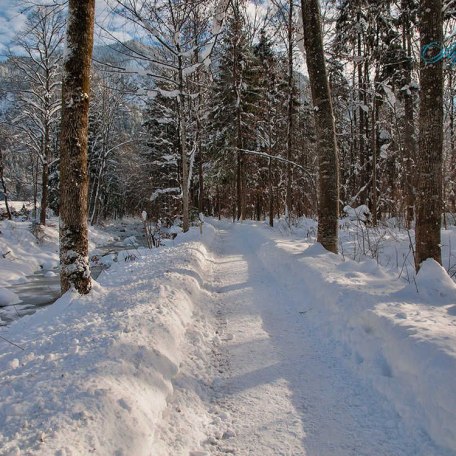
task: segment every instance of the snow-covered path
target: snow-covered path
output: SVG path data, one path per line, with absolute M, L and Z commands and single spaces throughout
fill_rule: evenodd
M 240 456 L 251 455 L 363 456 L 440 455 L 447 454 L 443 450 L 435 448 L 424 432 L 406 427 L 392 406 L 348 369 L 334 347 L 325 343 L 308 322 L 308 315 L 318 304 L 304 284 L 297 281 L 292 269 L 303 267 L 288 253 L 272 240 L 273 234 L 252 224 L 230 224 L 221 222 L 218 227 L 218 236 L 214 246 L 214 273 L 212 289 L 220 327 L 220 343 L 216 357 L 219 376 L 214 379 L 214 397 L 211 409 L 215 422 L 220 422 L 220 433 L 225 432 L 224 439 L 218 440 L 209 438 L 206 448 L 211 456 L 233 453 Z
M 0 456 L 80 456 L 94 453 L 104 456 L 281 456 L 456 456 L 456 397 L 453 392 L 456 369 L 456 286 L 438 263 L 422 265 L 428 271 L 411 286 L 379 267 L 371 258 L 358 263 L 330 253 L 304 237 L 284 235 L 261 224 L 208 221 L 201 235 L 197 227 L 179 237 L 173 246 L 161 249 L 138 249 L 135 255 L 114 264 L 100 276 L 91 293 L 82 297 L 70 291 L 48 307 L 2 328 L 0 362 Z

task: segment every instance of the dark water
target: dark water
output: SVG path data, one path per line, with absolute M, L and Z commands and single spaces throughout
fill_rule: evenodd
M 37 271 L 32 275 L 26 277 L 26 282 L 9 287 L 7 288 L 14 292 L 22 302 L 8 306 L 0 307 L 0 326 L 6 326 L 12 322 L 23 316 L 32 314 L 41 308 L 49 305 L 55 302 L 60 296 L 60 287 L 59 268 L 55 268 L 50 271 L 45 270 Z M 135 247 L 120 245 L 119 242 L 96 248 L 103 255 L 113 254 L 116 255 L 121 251 L 128 251 L 135 252 Z M 92 277 L 96 280 L 103 270 L 107 269 L 107 266 L 101 265 L 91 265 L 91 271 Z M 54 274 L 50 276 L 49 272 Z M 137 239 L 142 243 L 141 239 Z

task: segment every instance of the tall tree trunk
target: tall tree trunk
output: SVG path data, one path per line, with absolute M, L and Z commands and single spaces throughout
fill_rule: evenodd
M 268 180 L 269 202 L 269 224 L 272 228 L 274 224 L 274 197 L 273 192 L 272 171 L 272 162 L 271 158 L 269 158 L 268 169 Z
M 306 59 L 310 82 L 314 109 L 317 135 L 317 146 L 319 157 L 319 170 L 320 202 L 318 212 L 318 233 L 317 240 L 329 251 L 337 253 L 338 249 L 339 181 L 337 149 L 334 119 L 331 98 L 326 69 L 323 45 L 320 11 L 318 0 L 302 0 L 302 16 L 304 32 L 304 43 L 306 54 Z
M 372 161 L 372 203 L 371 207 L 372 217 L 372 222 L 373 226 L 377 226 L 378 222 L 377 218 L 378 214 L 378 206 L 377 183 L 377 169 L 378 149 L 378 145 L 377 122 L 379 115 L 379 103 L 377 99 L 376 92 L 376 83 L 374 83 L 374 89 L 372 110 L 371 117 L 372 115 L 371 124 L 372 122 L 371 131 L 371 139 Z
M 403 21 L 402 28 L 402 45 L 407 55 L 407 60 L 405 70 L 405 83 L 409 86 L 408 90 L 404 91 L 404 151 L 406 162 L 406 180 L 405 184 L 406 190 L 406 228 L 410 229 L 414 216 L 415 192 L 415 181 L 414 176 L 415 172 L 416 152 L 415 127 L 414 122 L 414 111 L 413 94 L 410 88 L 411 81 L 412 59 L 410 20 L 410 5 L 408 0 L 402 0 L 401 4 Z
M 456 177 L 456 166 L 455 160 L 456 156 L 455 145 L 455 101 L 454 99 L 455 95 L 453 87 L 453 69 L 451 66 L 449 69 L 449 79 L 448 86 L 449 84 L 450 102 L 450 111 L 449 115 L 450 125 L 450 164 L 449 169 L 451 170 L 449 177 L 451 181 L 454 181 Z M 456 211 L 455 203 L 455 199 L 454 192 L 451 192 L 451 195 L 449 203 L 449 207 L 452 212 Z
M 238 150 L 236 154 L 237 163 L 236 166 L 236 198 L 237 216 L 237 220 L 241 220 L 241 216 L 242 196 L 242 190 L 241 185 L 242 181 L 241 176 L 241 152 Z
M 422 59 L 420 63 L 420 76 L 419 149 L 417 169 L 416 232 L 416 269 L 419 270 L 421 263 L 427 259 L 432 258 L 441 263 L 441 247 L 442 182 L 443 126 L 443 64 L 440 58 L 437 62 L 431 63 Z M 443 43 L 442 16 L 442 0 L 421 0 L 420 5 L 420 41 L 421 49 L 433 42 Z M 428 50 L 427 58 L 433 57 L 441 50 L 434 48 Z
M 38 189 L 38 176 L 39 162 L 39 158 L 35 157 L 32 162 L 33 184 L 33 223 L 37 223 L 37 211 Z
M 68 5 L 67 39 L 62 90 L 62 116 L 60 146 L 60 237 L 61 289 L 63 293 L 73 286 L 81 294 L 87 294 L 91 288 L 91 278 L 88 260 L 88 172 L 87 161 L 89 96 L 90 92 L 90 73 L 93 45 L 93 37 L 95 0 L 69 0 Z
M 49 169 L 48 162 L 46 159 L 42 166 L 42 195 L 41 199 L 40 222 L 41 225 L 46 225 L 46 216 L 48 196 L 48 185 Z
M 4 199 L 7 216 L 10 221 L 12 218 L 11 212 L 9 207 L 8 198 L 8 194 L 6 184 L 4 177 L 4 169 L 3 152 L 1 148 L 0 149 L 0 182 L 1 182 Z
M 359 156 L 361 170 L 360 175 L 360 188 L 364 187 L 366 189 L 360 193 L 360 204 L 365 204 L 368 193 L 368 185 L 365 184 L 368 182 L 369 176 L 367 170 L 366 154 L 365 141 L 365 116 L 366 114 L 363 108 L 366 104 L 364 98 L 365 93 L 363 89 L 364 88 L 363 67 L 362 43 L 361 26 L 361 14 L 358 10 L 357 17 L 358 32 L 357 35 L 357 55 L 358 83 L 358 122 L 359 120 L 358 129 L 358 158 Z
M 45 75 L 45 87 L 46 97 L 45 102 L 44 125 L 43 150 L 44 162 L 43 160 L 42 179 L 42 192 L 40 218 L 40 224 L 44 226 L 46 223 L 46 215 L 48 203 L 48 191 L 49 169 L 49 163 L 51 162 L 50 127 L 51 118 L 50 120 L 51 102 L 50 98 L 51 94 L 50 80 L 51 78 L 49 68 L 46 68 Z M 46 46 L 45 53 L 46 60 L 48 59 L 47 54 L 48 50 Z
M 198 200 L 198 205 L 199 213 L 204 213 L 204 183 L 203 162 L 202 147 L 201 143 L 200 134 L 199 132 L 201 128 L 199 118 L 197 121 L 197 130 L 198 132 L 196 142 L 197 140 L 197 152 L 199 161 L 198 166 L 198 181 L 199 185 Z
M 198 161 L 198 210 L 200 214 L 204 212 L 204 179 L 203 166 L 204 162 L 202 142 L 202 133 L 201 118 L 200 116 L 201 112 L 202 100 L 200 84 L 200 74 L 198 69 L 195 73 L 195 80 L 196 90 L 198 90 L 197 104 L 196 109 L 196 130 L 195 135 L 196 151 L 195 151 Z M 198 16 L 196 16 L 194 22 L 194 27 L 193 31 L 195 40 L 194 44 L 195 48 L 194 53 L 194 64 L 199 63 L 199 46 L 198 39 L 199 35 L 198 26 L 200 21 Z M 195 14 L 197 14 L 199 10 L 195 9 Z
M 288 118 L 287 125 L 287 152 L 286 157 L 288 161 L 286 167 L 286 213 L 289 223 L 291 222 L 292 208 L 292 171 L 290 161 L 292 160 L 293 136 L 293 58 L 293 0 L 290 0 L 289 5 L 288 28 L 288 79 L 287 83 L 288 87 L 288 101 L 287 114 Z
M 43 143 L 43 152 L 44 160 L 42 166 L 42 192 L 41 203 L 40 220 L 40 224 L 44 226 L 46 225 L 46 214 L 48 202 L 48 191 L 49 169 L 49 164 L 51 159 L 50 140 L 49 124 L 48 119 L 45 119 L 45 125 Z
M 179 54 L 178 61 L 179 94 L 178 99 L 179 121 L 179 141 L 181 150 L 182 170 L 182 192 L 183 214 L 183 232 L 187 232 L 189 229 L 189 189 L 190 185 L 189 178 L 189 166 L 187 154 L 186 133 L 185 115 L 184 92 L 184 86 L 183 65 L 182 56 Z M 180 52 L 179 46 L 178 51 Z

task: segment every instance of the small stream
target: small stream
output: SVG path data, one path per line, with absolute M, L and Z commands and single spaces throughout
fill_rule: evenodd
M 7 287 L 16 294 L 21 301 L 20 303 L 8 306 L 0 307 L 0 326 L 7 326 L 12 322 L 26 315 L 34 314 L 40 308 L 53 304 L 60 296 L 60 285 L 59 268 L 55 268 L 51 270 L 43 270 L 37 271 L 32 275 L 26 277 L 26 282 Z M 122 245 L 122 241 L 119 241 L 96 248 L 99 258 L 106 255 L 114 255 L 116 260 L 117 254 L 122 251 L 130 251 L 134 252 L 138 246 Z M 96 280 L 103 270 L 108 269 L 109 266 L 101 264 L 91 265 L 91 275 Z M 137 239 L 140 245 L 144 243 L 141 235 L 137 235 Z

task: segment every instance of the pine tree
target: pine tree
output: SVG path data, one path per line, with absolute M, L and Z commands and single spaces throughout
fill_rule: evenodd
M 258 111 L 255 116 L 256 124 L 256 150 L 265 153 L 270 157 L 267 163 L 267 170 L 263 180 L 268 189 L 268 199 L 269 225 L 273 226 L 275 207 L 278 203 L 274 197 L 274 189 L 276 189 L 277 175 L 280 171 L 278 164 L 272 157 L 278 155 L 282 157 L 288 156 L 288 142 L 287 126 L 288 114 L 287 79 L 282 70 L 286 62 L 275 54 L 270 40 L 263 29 L 260 34 L 260 39 L 254 50 L 254 54 L 257 60 L 256 81 L 255 91 L 257 95 L 257 101 Z M 286 167 L 288 175 L 289 163 Z M 288 187 L 285 194 L 288 195 Z
M 151 208 L 150 214 L 157 219 L 162 218 L 173 219 L 180 211 L 180 206 L 176 200 L 181 192 L 181 183 L 180 174 L 181 162 L 178 131 L 177 112 L 177 103 L 175 99 L 166 97 L 158 93 L 148 101 L 145 124 L 146 132 L 146 148 L 143 153 L 144 167 L 146 178 L 150 182 Z M 164 90 L 166 86 L 159 82 L 158 87 Z
M 256 100 L 258 95 L 255 89 L 255 59 L 252 48 L 247 39 L 244 22 L 239 6 L 234 5 L 232 12 L 227 21 L 226 30 L 221 45 L 220 55 L 212 98 L 211 129 L 212 133 L 211 148 L 214 153 L 213 157 L 218 168 L 214 171 L 220 179 L 231 186 L 234 172 L 235 176 L 236 199 L 236 219 L 243 220 L 246 216 L 246 202 L 248 193 L 246 168 L 251 160 L 243 152 L 256 145 L 254 113 L 257 108 Z

